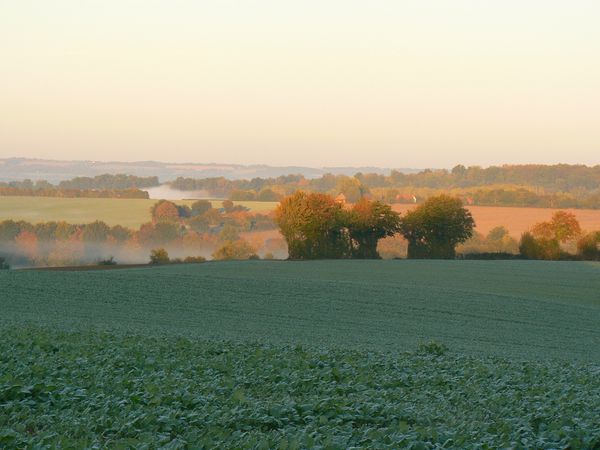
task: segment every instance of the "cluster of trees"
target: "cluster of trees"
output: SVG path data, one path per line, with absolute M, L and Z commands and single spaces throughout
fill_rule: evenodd
M 558 260 L 563 259 L 600 260 L 600 232 L 594 232 L 584 233 L 574 214 L 563 211 L 558 211 L 552 217 L 550 221 L 537 223 L 527 232 L 522 235 L 519 247 L 520 254 L 527 259 Z
M 376 200 L 372 201 L 364 198 L 348 208 L 328 194 L 298 192 L 282 200 L 275 213 L 275 219 L 288 245 L 289 257 L 293 259 L 346 258 L 380 258 L 376 247 L 381 239 L 401 233 L 408 242 L 408 258 L 454 258 L 456 245 L 470 239 L 475 224 L 468 210 L 462 207 L 462 202 L 458 199 L 444 195 L 431 198 L 423 204 L 406 214 L 403 218 L 388 205 Z
M 105 174 L 94 177 L 78 177 L 70 180 L 66 180 L 54 185 L 45 180 L 31 181 L 33 180 L 14 181 L 6 183 L 0 181 L 0 196 L 26 196 L 59 197 L 106 198 L 140 198 L 145 199 L 149 198 L 148 193 L 140 189 L 159 185 L 158 177 L 140 177 L 122 174 L 113 175 Z

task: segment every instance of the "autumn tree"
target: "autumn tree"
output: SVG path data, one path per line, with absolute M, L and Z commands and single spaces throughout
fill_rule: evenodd
M 151 209 L 152 219 L 154 222 L 167 221 L 175 221 L 179 220 L 179 210 L 176 204 L 170 201 L 165 200 L 161 200 L 154 204 Z
M 522 256 L 528 259 L 559 260 L 564 252 L 561 249 L 561 245 L 571 241 L 581 234 L 581 229 L 575 215 L 571 213 L 563 211 L 558 211 L 552 215 L 551 221 L 541 222 L 534 225 L 530 232 L 524 233 L 521 239 L 519 250 Z
M 472 236 L 475 224 L 471 214 L 462 204 L 462 200 L 446 195 L 441 195 L 430 198 L 413 210 L 407 212 L 401 221 L 400 230 L 408 242 L 408 258 L 420 258 L 453 259 L 456 255 L 456 245 L 464 242 Z
M 275 220 L 288 245 L 289 258 L 294 259 L 308 259 L 337 258 L 348 257 L 350 252 L 345 225 L 346 214 L 342 207 L 329 195 L 318 193 L 308 193 L 298 190 L 296 193 L 283 199 L 276 209 L 275 214 Z
M 575 238 L 581 234 L 581 228 L 576 216 L 572 213 L 564 211 L 556 211 L 549 222 L 541 222 L 534 225 L 531 231 L 536 238 L 555 240 L 563 244 Z
M 348 214 L 347 225 L 351 244 L 352 258 L 377 259 L 380 257 L 377 251 L 377 245 L 379 240 L 388 236 L 392 236 L 399 231 L 400 222 L 400 218 L 399 214 L 393 211 L 390 206 L 377 201 L 370 201 L 362 198 L 358 203 L 356 203 Z

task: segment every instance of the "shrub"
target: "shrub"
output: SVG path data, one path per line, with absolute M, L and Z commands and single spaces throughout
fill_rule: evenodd
M 5 258 L 4 257 L 0 257 L 0 270 L 6 270 L 10 269 L 10 265 L 7 263 Z
M 204 257 L 200 256 L 188 256 L 182 261 L 185 263 L 202 263 L 206 261 L 206 260 Z
M 590 261 L 596 261 L 600 260 L 600 231 L 596 232 L 590 233 L 581 238 L 577 243 L 577 253 L 580 259 Z
M 117 262 L 115 261 L 113 256 L 111 256 L 107 259 L 99 260 L 96 265 L 105 266 L 117 265 Z
M 243 240 L 239 240 L 235 241 L 228 241 L 221 247 L 216 251 L 212 255 L 215 260 L 243 260 L 250 259 L 255 253 L 254 248 L 247 242 Z
M 170 259 L 167 251 L 163 248 L 159 248 L 157 249 L 153 249 L 150 254 L 150 264 L 160 265 L 161 264 L 168 264 L 170 263 Z
M 525 259 L 544 260 L 559 260 L 561 257 L 561 251 L 559 242 L 555 239 L 539 238 L 535 238 L 531 233 L 527 232 L 522 235 L 519 247 L 519 252 Z

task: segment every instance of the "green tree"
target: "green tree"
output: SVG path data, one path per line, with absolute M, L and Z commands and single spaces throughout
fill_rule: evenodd
M 352 258 L 377 259 L 380 257 L 377 251 L 377 245 L 379 240 L 388 236 L 392 236 L 399 231 L 400 219 L 400 215 L 392 210 L 390 206 L 377 201 L 370 201 L 362 198 L 359 202 L 354 205 L 348 216 L 347 226 L 352 246 Z
M 84 226 L 82 237 L 84 242 L 93 243 L 100 243 L 105 242 L 107 238 L 110 231 L 110 227 L 102 221 L 95 221 L 91 223 Z
M 349 256 L 350 250 L 346 227 L 346 214 L 342 207 L 329 195 L 317 193 L 306 193 L 302 191 L 298 191 L 293 195 L 283 199 L 275 211 L 275 220 L 288 245 L 288 251 L 290 259 L 315 259 L 330 258 L 335 259 Z
M 56 230 L 58 225 L 57 222 L 51 222 L 46 222 L 35 224 L 34 228 L 34 232 L 40 241 L 52 241 L 56 239 Z
M 191 229 L 199 233 L 204 233 L 208 231 L 210 227 L 209 219 L 204 215 L 198 215 L 191 218 L 188 222 Z
M 536 237 L 530 232 L 525 232 L 521 237 L 519 245 L 519 252 L 521 256 L 527 259 L 540 260 L 560 260 L 561 252 L 559 240 L 540 237 Z
M 20 224 L 12 220 L 6 220 L 1 222 L 0 223 L 0 240 L 5 242 L 14 241 L 15 237 L 20 233 L 21 229 Z
M 117 242 L 121 243 L 127 241 L 131 237 L 132 233 L 130 230 L 120 225 L 116 225 L 111 227 L 109 232 L 109 236 Z
M 192 216 L 197 216 L 202 215 L 213 207 L 210 201 L 206 200 L 196 200 L 191 206 L 191 212 Z
M 341 177 L 335 187 L 335 195 L 344 194 L 348 203 L 357 203 L 364 195 L 368 193 L 368 188 L 361 183 L 359 179 L 352 177 Z
M 267 188 L 265 188 L 258 193 L 257 198 L 258 201 L 267 202 L 272 202 L 279 201 L 281 196 L 271 189 Z
M 472 236 L 475 224 L 471 214 L 462 204 L 462 200 L 446 195 L 440 195 L 431 198 L 413 210 L 406 213 L 401 221 L 400 230 L 408 242 L 408 258 L 454 259 L 456 255 L 456 245 L 464 242 Z

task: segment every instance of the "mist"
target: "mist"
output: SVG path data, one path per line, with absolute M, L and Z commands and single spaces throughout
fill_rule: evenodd
M 142 189 L 147 192 L 148 192 L 150 199 L 154 199 L 161 200 L 159 199 L 172 200 L 199 199 L 208 199 L 215 198 L 210 196 L 208 191 L 204 190 L 184 191 L 172 188 L 169 184 L 163 184 L 163 185 Z

